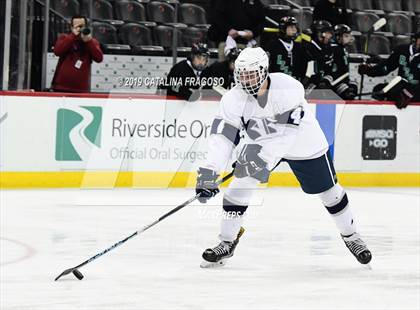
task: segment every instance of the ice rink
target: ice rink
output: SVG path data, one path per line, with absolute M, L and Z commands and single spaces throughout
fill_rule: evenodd
M 54 278 L 65 269 L 78 264 L 154 220 L 167 211 L 194 195 L 193 190 L 180 189 L 154 190 L 121 189 L 115 190 L 21 190 L 1 191 L 1 309 L 13 310 L 128 309 L 332 309 L 420 309 L 420 188 L 405 189 L 397 188 L 347 189 L 351 205 L 358 221 L 359 231 L 373 253 L 372 270 L 362 267 L 345 247 L 332 220 L 316 196 L 305 195 L 297 187 L 259 190 L 244 226 L 246 231 L 237 248 L 234 256 L 224 268 L 202 270 L 199 266 L 203 249 L 216 246 L 219 223 L 221 194 L 208 206 L 196 204 L 187 207 L 140 235 L 81 269 L 85 277 L 81 282 L 71 274 L 54 283 Z

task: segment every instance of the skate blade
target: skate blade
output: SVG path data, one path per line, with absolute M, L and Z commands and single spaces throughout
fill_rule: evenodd
M 226 262 L 225 260 L 222 260 L 218 262 L 213 262 L 203 261 L 200 265 L 200 267 L 205 269 L 218 268 L 225 266 Z
M 364 264 L 363 267 L 368 270 L 372 270 L 372 265 L 371 267 L 370 263 L 366 264 Z

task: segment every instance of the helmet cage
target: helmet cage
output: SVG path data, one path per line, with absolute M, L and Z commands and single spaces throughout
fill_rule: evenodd
M 258 66 L 260 67 L 251 70 L 243 67 L 235 67 L 234 76 L 235 81 L 236 85 L 240 85 L 248 94 L 252 95 L 256 95 L 268 76 L 268 70 L 262 66 Z

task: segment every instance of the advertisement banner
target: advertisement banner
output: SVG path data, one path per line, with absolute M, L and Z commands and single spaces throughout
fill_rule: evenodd
M 362 149 L 362 155 L 364 160 L 391 160 L 395 159 L 397 150 L 396 146 L 397 144 L 397 118 L 394 116 L 386 116 L 368 115 L 363 117 L 363 126 Z
M 2 181 L 17 187 L 26 180 L 28 184 L 40 184 L 47 187 L 74 186 L 87 186 L 91 184 L 130 186 L 147 186 L 151 184 L 162 186 L 183 186 L 195 178 L 194 172 L 208 157 L 206 140 L 209 136 L 212 122 L 218 108 L 218 101 L 206 101 L 190 102 L 166 99 L 158 96 L 120 96 L 92 95 L 85 97 L 52 95 L 43 96 L 19 95 L 0 96 L 0 169 Z M 321 103 L 312 102 L 308 107 L 317 117 L 333 151 L 335 168 L 342 180 L 350 179 L 350 184 L 374 184 L 378 181 L 388 180 L 393 182 L 401 178 L 402 174 L 410 174 L 410 184 L 417 183 L 420 167 L 420 116 L 416 105 L 401 111 L 390 105 L 356 105 Z M 286 162 L 278 166 L 270 179 L 275 185 L 298 185 Z M 229 162 L 225 170 L 231 170 Z M 364 174 L 359 178 L 354 178 L 359 174 Z

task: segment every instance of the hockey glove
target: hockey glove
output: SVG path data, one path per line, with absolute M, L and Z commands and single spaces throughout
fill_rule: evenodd
M 332 85 L 333 80 L 332 76 L 328 75 L 322 77 L 318 85 L 318 88 L 321 89 L 331 89 L 332 87 L 331 83 Z
M 400 94 L 399 98 L 396 99 L 396 104 L 395 104 L 398 109 L 403 109 L 407 107 L 411 101 L 414 96 L 407 88 L 403 88 Z
M 243 178 L 249 176 L 253 177 L 263 183 L 267 183 L 270 172 L 267 168 L 267 164 L 258 154 L 260 153 L 262 146 L 255 144 L 246 144 L 238 157 L 235 167 L 234 173 L 235 177 L 239 178 Z
M 342 99 L 347 100 L 352 100 L 356 97 L 357 91 L 357 87 L 354 87 L 354 84 L 348 84 L 344 82 L 343 82 L 334 87 L 334 90 Z
M 208 199 L 215 196 L 219 191 L 216 181 L 219 176 L 216 172 L 210 169 L 204 168 L 199 168 L 198 173 L 196 189 L 196 194 L 200 194 L 198 200 L 202 203 L 206 203 Z

